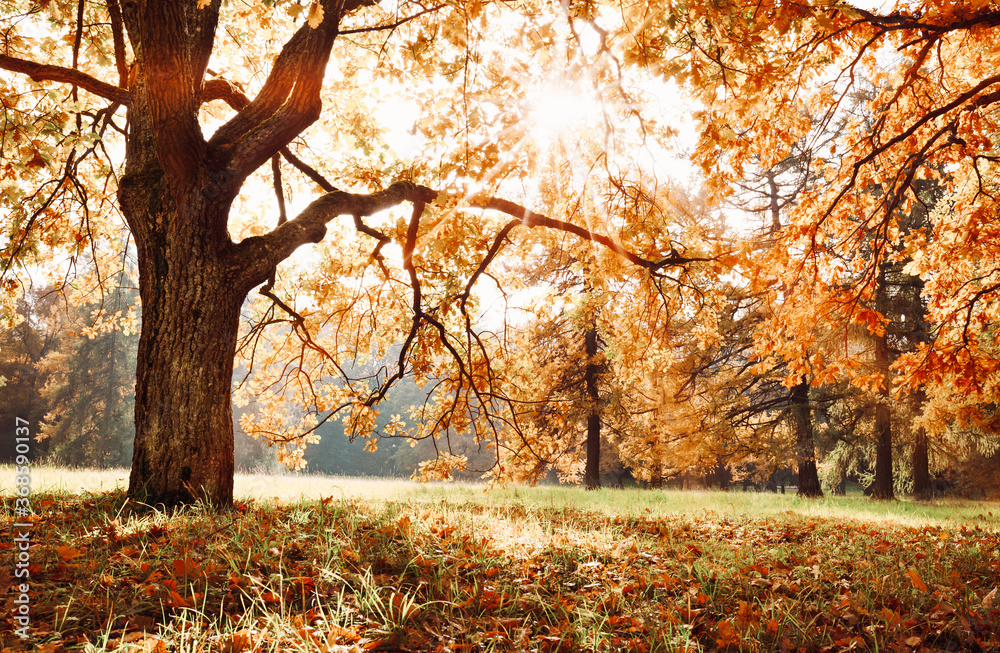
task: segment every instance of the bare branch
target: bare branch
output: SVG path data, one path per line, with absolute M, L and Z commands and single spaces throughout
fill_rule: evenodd
M 435 12 L 445 7 L 447 5 L 440 4 L 403 18 L 391 24 L 344 30 L 338 32 L 342 35 L 347 35 L 380 31 L 393 30 L 426 14 Z
M 688 263 L 715 260 L 710 257 L 689 257 L 683 256 L 672 250 L 668 256 L 656 261 L 648 260 L 627 250 L 610 238 L 577 225 L 535 213 L 524 207 L 512 202 L 498 198 L 490 197 L 488 198 L 474 198 L 469 205 L 479 208 L 496 210 L 519 219 L 522 224 L 529 227 L 542 226 L 574 234 L 581 238 L 603 245 L 638 266 L 654 271 L 666 267 L 684 265 Z
M 131 98 L 129 91 L 94 78 L 82 72 L 59 66 L 39 63 L 0 54 L 0 69 L 24 74 L 36 81 L 50 81 L 75 85 L 91 93 L 123 105 L 129 105 Z

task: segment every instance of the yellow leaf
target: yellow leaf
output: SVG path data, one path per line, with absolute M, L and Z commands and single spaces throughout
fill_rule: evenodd
M 314 2 L 311 6 L 307 17 L 307 21 L 310 27 L 314 29 L 318 28 L 322 22 L 324 15 L 324 9 L 318 2 Z

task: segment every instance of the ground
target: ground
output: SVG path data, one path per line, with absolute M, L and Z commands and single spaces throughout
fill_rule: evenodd
M 115 473 L 33 469 L 28 640 L 18 638 L 14 620 L 19 579 L 12 576 L 17 548 L 12 508 L 13 470 L 0 468 L 8 536 L 0 544 L 9 563 L 0 570 L 5 607 L 0 628 L 3 647 L 11 649 L 110 651 L 443 651 L 886 651 L 1000 651 L 1000 504 L 956 502 L 882 504 L 855 497 L 808 501 L 785 495 L 631 490 L 584 491 L 565 487 L 516 488 L 487 492 L 476 486 L 421 486 L 400 481 L 244 476 L 237 478 L 237 510 L 219 513 L 204 505 L 166 513 L 128 504 Z

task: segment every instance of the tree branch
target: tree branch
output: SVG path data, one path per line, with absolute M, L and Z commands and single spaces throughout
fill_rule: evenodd
M 404 181 L 394 183 L 384 190 L 368 195 L 355 194 L 339 191 L 329 192 L 314 201 L 295 218 L 277 227 L 266 235 L 247 238 L 236 247 L 236 255 L 247 272 L 251 287 L 265 281 L 270 270 L 303 244 L 320 242 L 326 234 L 326 223 L 341 215 L 355 215 L 356 226 L 360 224 L 359 230 L 382 241 L 384 236 L 365 227 L 360 218 L 406 202 L 425 204 L 435 200 L 440 193 L 427 187 Z M 611 238 L 571 223 L 551 218 L 531 211 L 515 203 L 499 198 L 472 198 L 469 203 L 472 207 L 500 211 L 518 219 L 504 226 L 470 281 L 470 285 L 481 275 L 498 252 L 503 239 L 518 225 L 532 227 L 541 226 L 566 232 L 606 247 L 636 265 L 654 272 L 663 268 L 715 260 L 711 257 L 684 257 L 672 249 L 668 256 L 655 260 L 646 259 L 624 248 Z
M 126 57 L 126 52 L 123 20 L 119 4 L 119 0 L 106 0 L 112 31 L 116 66 L 119 76 L 119 86 L 124 87 L 128 86 L 129 67 Z
M 855 187 L 862 169 L 887 151 L 910 138 L 924 125 L 941 116 L 960 108 L 965 104 L 970 103 L 965 109 L 970 110 L 990 104 L 1000 99 L 1000 91 L 979 95 L 990 86 L 1000 83 L 1000 75 L 996 75 L 981 81 L 975 86 L 948 103 L 922 115 L 907 128 L 883 144 L 874 147 L 863 157 L 853 163 L 851 176 L 827 207 L 823 214 L 816 223 L 817 227 L 822 225 L 847 193 Z
M 437 191 L 408 182 L 396 182 L 384 190 L 368 195 L 355 194 L 339 191 L 328 193 L 315 200 L 296 217 L 265 235 L 247 238 L 236 247 L 237 255 L 246 265 L 252 286 L 264 281 L 271 268 L 286 258 L 302 244 L 320 242 L 326 234 L 326 223 L 341 215 L 367 216 L 405 202 L 424 203 L 433 201 L 437 196 Z
M 674 249 L 668 256 L 656 261 L 649 260 L 625 249 L 609 237 L 568 222 L 555 219 L 534 212 L 513 202 L 493 197 L 487 198 L 472 198 L 470 205 L 477 208 L 496 210 L 519 219 L 522 224 L 529 227 L 542 226 L 574 234 L 579 237 L 605 246 L 634 264 L 653 271 L 666 267 L 679 266 L 694 262 L 715 260 L 709 257 L 688 257 L 680 255 Z M 513 225 L 508 225 L 504 230 L 509 231 Z
M 215 132 L 209 142 L 212 147 L 227 150 L 230 157 L 229 174 L 235 178 L 242 179 L 286 146 L 303 130 L 318 119 L 321 109 L 320 93 L 325 70 L 339 26 L 342 11 L 365 3 L 349 2 L 346 7 L 341 0 L 323 0 L 323 20 L 316 29 L 304 23 L 282 48 L 260 93 L 240 110 L 238 114 Z
M 50 81 L 75 85 L 89 92 L 117 103 L 128 106 L 131 98 L 129 91 L 94 78 L 82 72 L 59 66 L 38 63 L 5 55 L 0 54 L 0 69 L 23 74 L 38 82 L 45 81 Z
M 211 53 L 219 15 L 219 1 L 215 0 L 204 7 L 194 0 L 176 0 L 168 3 L 158 2 L 140 3 L 138 10 L 139 28 L 138 73 L 142 96 L 150 116 L 155 136 L 156 152 L 169 184 L 180 196 L 203 182 L 204 172 L 208 165 L 208 150 L 198 120 L 201 89 Z
M 384 25 L 379 25 L 368 27 L 344 30 L 340 31 L 340 35 L 347 35 L 380 31 L 393 30 L 426 14 L 435 12 L 445 7 L 445 4 L 439 4 L 400 19 L 392 23 Z
M 250 103 L 249 99 L 238 86 L 222 78 L 214 78 L 204 82 L 199 97 L 199 103 L 206 103 L 215 100 L 221 100 L 237 111 L 241 111 Z

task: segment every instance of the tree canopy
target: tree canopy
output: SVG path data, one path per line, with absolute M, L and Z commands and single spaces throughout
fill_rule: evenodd
M 724 450 L 736 435 L 719 424 L 719 393 L 694 379 L 722 371 L 722 362 L 694 354 L 724 340 L 722 325 L 750 324 L 753 332 L 738 358 L 760 370 L 783 369 L 786 388 L 850 383 L 867 391 L 926 394 L 916 424 L 939 435 L 957 423 L 993 432 L 998 378 L 996 189 L 994 179 L 999 11 L 991 3 L 902 3 L 878 12 L 838 2 L 443 1 L 293 0 L 3 2 L 2 102 L 3 312 L 9 327 L 19 322 L 18 297 L 41 275 L 78 301 L 138 282 L 138 304 L 101 303 L 93 329 L 128 328 L 140 318 L 131 496 L 170 504 L 202 498 L 228 505 L 232 489 L 232 397 L 244 407 L 243 430 L 277 445 L 282 459 L 293 467 L 324 422 L 341 418 L 350 436 L 375 437 L 379 403 L 398 380 L 410 376 L 429 398 L 379 431 L 423 440 L 466 431 L 496 454 L 495 477 L 510 477 L 505 455 L 545 445 L 531 423 L 525 310 L 543 316 L 544 293 L 520 263 L 546 256 L 573 260 L 603 308 L 592 324 L 617 382 L 632 389 L 631 415 L 650 422 L 617 448 L 651 476 L 666 463 L 665 442 L 685 438 L 689 458 Z M 830 339 L 831 324 L 883 336 L 888 318 L 877 299 L 886 264 L 921 279 L 928 333 L 881 367 L 857 338 Z M 792 156 L 811 179 L 784 202 L 780 230 L 724 230 L 725 199 Z M 443 447 L 424 473 L 446 475 L 464 459 Z M 930 224 L 911 231 L 900 224 L 921 205 Z M 682 156 L 687 154 L 701 180 L 684 184 Z M 930 180 L 944 190 L 932 204 L 920 188 Z M 744 320 L 750 302 L 759 318 Z

